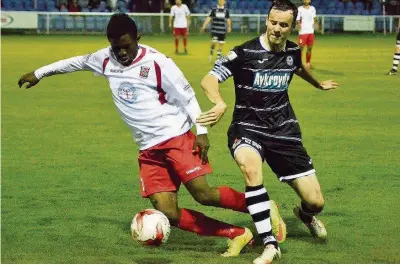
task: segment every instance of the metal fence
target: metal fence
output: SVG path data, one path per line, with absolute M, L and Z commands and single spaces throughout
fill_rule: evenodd
M 90 12 L 72 13 L 50 12 L 38 12 L 38 33 L 50 34 L 65 33 L 80 33 L 84 34 L 97 33 L 103 33 L 110 17 L 113 13 L 98 13 Z M 318 19 L 320 23 L 320 31 L 322 34 L 339 32 L 353 31 L 376 32 L 381 33 L 392 32 L 397 30 L 397 22 L 400 16 L 370 16 L 340 15 L 319 15 Z M 173 32 L 168 26 L 168 18 L 169 14 L 159 13 L 130 13 L 129 15 L 134 19 L 137 24 L 140 34 L 167 34 Z M 267 16 L 262 14 L 231 14 L 232 24 L 232 31 L 238 33 L 259 33 L 265 30 L 265 23 Z M 207 14 L 192 14 L 189 32 L 194 33 L 199 32 Z

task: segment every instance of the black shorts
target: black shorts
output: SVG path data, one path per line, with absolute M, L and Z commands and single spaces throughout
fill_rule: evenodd
M 262 159 L 266 161 L 272 170 L 277 176 L 281 182 L 289 182 L 297 178 L 307 176 L 315 173 L 312 161 L 301 142 L 278 139 L 273 138 L 246 131 L 242 126 L 230 126 L 228 133 L 228 147 L 230 150 L 232 157 L 235 158 L 235 152 L 242 147 L 246 146 L 252 148 L 259 153 Z
M 226 34 L 221 34 L 213 33 L 211 35 L 213 43 L 214 42 L 225 43 Z

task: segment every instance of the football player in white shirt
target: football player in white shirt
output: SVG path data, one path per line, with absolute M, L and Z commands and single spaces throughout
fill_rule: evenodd
M 186 54 L 188 53 L 187 48 L 187 40 L 188 30 L 190 26 L 190 12 L 188 7 L 184 4 L 182 4 L 182 0 L 177 0 L 175 1 L 176 5 L 172 5 L 169 18 L 169 27 L 172 28 L 173 26 L 173 33 L 175 40 L 175 53 L 177 54 L 179 51 L 179 36 L 183 36 L 184 53 Z
M 318 28 L 318 21 L 316 15 L 316 9 L 311 5 L 311 0 L 303 0 L 303 5 L 298 8 L 297 22 L 299 30 L 299 35 L 298 44 L 303 52 L 304 47 L 307 46 L 306 57 L 306 65 L 310 70 L 311 64 L 312 50 L 314 42 L 315 37 L 314 32 L 314 26 Z
M 35 86 L 43 77 L 83 70 L 87 70 L 103 76 L 108 80 L 114 102 L 123 119 L 133 132 L 133 136 L 139 146 L 139 161 L 141 195 L 150 199 L 155 209 L 160 210 L 169 218 L 171 224 L 180 229 L 206 236 L 216 236 L 228 238 L 230 242 L 228 250 L 221 255 L 227 257 L 237 256 L 245 245 L 251 241 L 253 236 L 250 230 L 210 218 L 196 211 L 178 207 L 177 192 L 182 182 L 196 201 L 204 205 L 225 208 L 240 212 L 247 212 L 245 195 L 226 186 L 210 187 L 204 176 L 212 171 L 207 159 L 209 144 L 206 127 L 196 125 L 197 137 L 190 130 L 201 110 L 191 86 L 180 70 L 170 58 L 147 46 L 138 44 L 139 38 L 134 21 L 125 14 L 113 14 L 107 27 L 107 37 L 111 45 L 94 53 L 62 60 L 40 68 L 21 77 L 18 83 L 20 87 L 27 83 L 26 89 Z

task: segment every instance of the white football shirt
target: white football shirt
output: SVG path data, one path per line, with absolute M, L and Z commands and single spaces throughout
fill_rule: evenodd
M 296 20 L 301 22 L 301 28 L 299 32 L 300 35 L 305 34 L 313 34 L 314 32 L 314 20 L 316 16 L 316 10 L 313 6 L 309 6 L 309 8 L 304 8 L 304 6 L 300 6 L 298 9 L 298 15 Z
M 176 28 L 186 28 L 188 27 L 187 16 L 191 14 L 190 13 L 189 9 L 186 4 L 181 4 L 180 8 L 176 5 L 171 6 L 171 10 L 170 15 L 175 17 L 174 18 L 173 27 Z
M 117 62 L 110 47 L 102 49 L 94 53 L 67 59 L 42 67 L 34 72 L 38 79 L 54 74 L 67 73 L 82 70 L 90 70 L 96 74 L 105 76 L 108 80 L 114 102 L 122 118 L 130 128 L 134 138 L 141 151 L 171 138 L 184 134 L 193 126 L 195 118 L 185 106 L 194 105 L 190 102 L 195 101 L 197 115 L 201 113 L 193 89 L 181 71 L 170 58 L 148 46 L 139 45 L 138 54 L 130 66 L 126 67 Z M 197 126 L 197 134 L 207 133 L 206 127 Z

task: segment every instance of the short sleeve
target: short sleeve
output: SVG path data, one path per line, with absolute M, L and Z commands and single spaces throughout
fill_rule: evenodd
M 218 78 L 219 82 L 223 82 L 231 76 L 232 76 L 239 70 L 244 58 L 244 54 L 243 50 L 239 47 L 235 47 L 225 56 L 221 56 L 215 63 L 214 67 L 210 72 L 210 74 L 215 76 Z
M 101 75 L 102 75 L 104 71 L 103 67 L 104 68 L 107 62 L 107 58 L 106 54 L 104 50 L 101 50 L 94 53 L 89 54 L 84 56 L 84 60 L 85 68 L 94 72 Z
M 186 13 L 186 15 L 190 15 L 190 11 L 187 5 L 185 5 Z
M 313 12 L 314 10 L 313 15 L 313 19 L 316 18 L 317 13 L 315 8 L 313 6 Z
M 298 8 L 298 14 L 296 20 L 296 21 L 300 21 L 301 19 L 301 8 Z
M 174 10 L 175 10 L 174 6 L 173 6 L 170 11 L 170 15 L 173 16 L 174 16 Z
M 302 64 L 302 59 L 301 52 L 300 48 L 296 50 L 295 59 L 295 65 L 298 69 L 301 68 Z
M 159 67 L 161 76 L 161 88 L 165 91 L 166 95 L 166 99 L 171 102 L 175 99 L 184 104 L 191 100 L 195 95 L 194 91 L 190 84 L 182 72 L 178 67 L 173 61 L 172 59 L 166 57 L 162 59 L 155 61 L 156 67 Z

